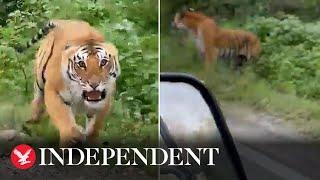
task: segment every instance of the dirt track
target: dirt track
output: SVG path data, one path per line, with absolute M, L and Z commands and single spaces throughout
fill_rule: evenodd
M 138 180 L 157 179 L 153 173 L 153 175 L 149 174 L 144 171 L 145 169 L 123 167 L 97 166 L 40 166 L 36 164 L 31 169 L 25 170 L 20 170 L 13 166 L 10 160 L 9 156 L 12 149 L 16 144 L 20 144 L 19 141 L 24 143 L 30 140 L 27 135 L 19 133 L 14 130 L 2 130 L 0 133 L 0 179 L 17 180 L 51 179 L 81 180 L 90 179 L 97 179 L 120 180 L 128 180 L 126 179 Z
M 46 167 L 36 165 L 30 169 L 26 170 L 27 171 L 16 169 L 18 168 L 13 167 L 8 157 L 0 157 L 0 179 L 17 180 L 29 180 L 42 179 L 40 180 L 47 179 L 76 180 L 97 179 L 120 180 L 141 180 L 158 179 L 149 175 L 142 170 L 137 168 L 126 168 L 114 167 L 112 168 L 99 166 L 99 167 L 78 166 L 76 167 L 66 167 L 58 166 L 50 167 L 46 166 Z
M 232 134 L 248 175 L 249 179 L 254 179 L 267 180 L 271 179 L 276 180 L 283 180 L 287 179 L 294 180 L 299 180 L 320 179 L 320 176 L 318 168 L 320 164 L 320 145 L 319 141 L 298 132 L 297 127 L 289 122 L 265 113 L 255 111 L 251 108 L 239 105 L 224 103 L 222 109 L 226 117 L 229 129 Z

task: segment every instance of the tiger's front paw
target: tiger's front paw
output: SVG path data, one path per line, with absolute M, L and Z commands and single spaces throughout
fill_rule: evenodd
M 92 134 L 88 136 L 87 137 L 86 143 L 89 145 L 102 146 L 103 145 L 100 139 L 99 139 L 97 134 Z
M 77 126 L 69 128 L 69 131 L 65 132 L 60 132 L 60 146 L 63 147 L 70 147 L 79 145 L 84 143 L 84 142 L 86 138 L 85 133 L 84 135 L 82 127 L 78 126 Z

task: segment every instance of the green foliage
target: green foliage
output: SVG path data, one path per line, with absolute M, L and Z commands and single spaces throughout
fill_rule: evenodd
M 267 80 L 272 86 L 281 91 L 292 91 L 301 96 L 314 99 L 320 99 L 320 95 L 319 91 L 320 85 L 320 30 L 320 23 L 304 23 L 298 18 L 295 16 L 289 15 L 278 19 L 270 17 L 268 18 L 263 17 L 255 18 L 247 25 L 248 29 L 255 32 L 261 38 L 263 53 L 256 66 L 256 71 L 259 75 Z
M 24 43 L 32 37 L 35 33 L 46 21 L 57 18 L 68 19 L 81 19 L 86 21 L 105 34 L 106 40 L 115 44 L 119 50 L 121 68 L 122 72 L 120 77 L 117 81 L 117 91 L 115 99 L 113 117 L 110 119 L 117 119 L 121 122 L 137 122 L 144 124 L 157 124 L 157 72 L 158 68 L 157 47 L 157 1 L 151 0 L 98 0 L 97 2 L 86 0 L 27 0 L 22 2 L 21 6 L 9 14 L 5 21 L 6 25 L 0 28 L 0 101 L 2 96 L 15 96 L 24 92 L 24 100 L 14 103 L 20 105 L 28 103 L 32 97 L 33 75 L 32 70 L 33 58 L 37 48 L 36 46 L 19 55 L 13 47 Z

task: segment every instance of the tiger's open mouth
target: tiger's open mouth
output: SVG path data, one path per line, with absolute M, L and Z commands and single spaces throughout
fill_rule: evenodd
M 101 93 L 101 91 L 94 90 L 92 91 L 83 91 L 83 95 L 82 93 L 83 98 L 87 101 L 93 102 L 97 102 L 102 100 L 105 99 L 106 95 L 106 91 L 104 89 Z

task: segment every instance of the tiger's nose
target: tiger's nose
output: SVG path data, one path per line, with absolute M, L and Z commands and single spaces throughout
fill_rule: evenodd
M 90 86 L 91 87 L 95 90 L 99 85 L 99 83 L 91 83 L 89 84 Z

